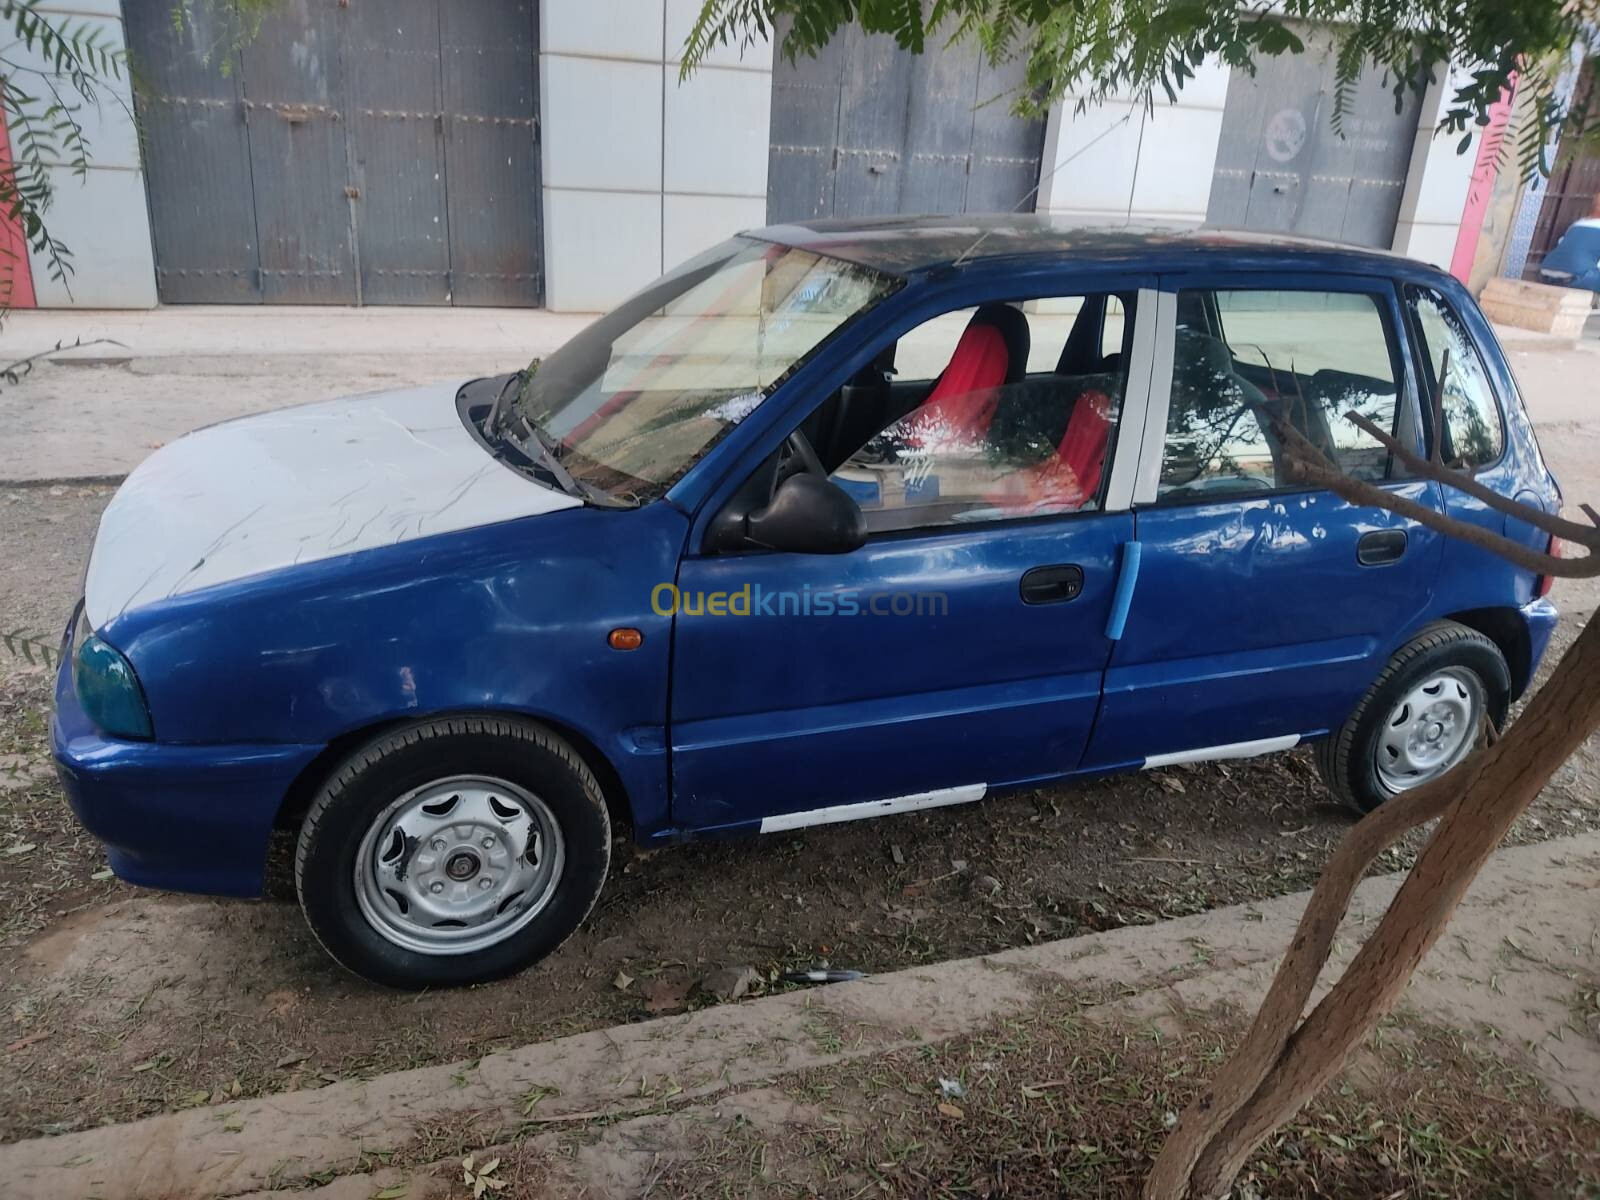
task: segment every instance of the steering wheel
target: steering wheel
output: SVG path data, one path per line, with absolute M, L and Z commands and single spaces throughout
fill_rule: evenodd
M 1173 488 L 1163 494 L 1168 497 L 1179 497 L 1202 496 L 1213 493 L 1233 493 L 1242 494 L 1254 491 L 1274 491 L 1273 483 L 1257 476 L 1228 473 L 1207 476 Z
M 1257 476 L 1243 474 L 1229 473 L 1210 476 L 1196 485 L 1191 485 L 1195 491 L 1200 492 L 1228 490 L 1235 490 L 1242 486 L 1244 490 L 1273 491 L 1275 486 L 1272 482 Z
M 779 451 L 777 466 L 774 474 L 771 494 L 775 495 L 779 486 L 787 479 L 797 474 L 808 473 L 823 479 L 827 479 L 827 473 L 809 440 L 801 430 L 797 429 L 786 438 Z

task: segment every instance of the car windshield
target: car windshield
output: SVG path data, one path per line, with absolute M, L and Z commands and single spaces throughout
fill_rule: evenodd
M 658 498 L 830 335 L 900 286 L 899 278 L 802 249 L 740 237 L 724 243 L 682 265 L 593 324 L 538 365 L 525 380 L 515 402 L 517 412 L 576 482 L 634 504 Z

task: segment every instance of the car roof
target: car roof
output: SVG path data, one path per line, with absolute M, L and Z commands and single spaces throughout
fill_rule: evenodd
M 1392 253 L 1282 235 L 1227 229 L 1208 225 L 1186 228 L 1117 224 L 1085 226 L 1045 212 L 1018 214 L 974 214 L 817 220 L 777 225 L 751 231 L 747 236 L 810 250 L 896 275 L 912 275 L 970 263 L 1027 261 L 1119 265 L 1135 270 L 1187 269 L 1198 266 L 1265 267 L 1394 275 L 1423 273 L 1440 276 L 1436 269 Z

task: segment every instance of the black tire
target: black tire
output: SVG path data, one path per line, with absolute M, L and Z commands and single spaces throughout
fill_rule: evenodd
M 302 822 L 295 859 L 295 885 L 300 904 L 313 934 L 332 957 L 350 971 L 372 982 L 403 989 L 474 984 L 513 975 L 551 953 L 579 926 L 596 902 L 608 870 L 611 850 L 610 821 L 601 788 L 585 761 L 563 738 L 533 722 L 495 715 L 426 721 L 384 733 L 350 756 L 323 785 Z M 461 954 L 429 954 L 410 950 L 384 937 L 363 915 L 356 897 L 355 858 L 368 827 L 392 801 L 410 791 L 458 773 L 500 778 L 535 793 L 555 817 L 564 840 L 564 864 L 552 895 L 534 919 L 492 946 Z
M 1512 689 L 1506 660 L 1497 645 L 1483 634 L 1451 620 L 1431 623 L 1397 651 L 1339 730 L 1313 747 L 1316 764 L 1324 781 L 1333 794 L 1362 814 L 1368 813 L 1396 793 L 1385 786 L 1378 773 L 1376 755 L 1384 721 L 1410 690 L 1429 675 L 1449 666 L 1472 673 L 1482 687 L 1485 710 L 1497 729 L 1504 725 Z

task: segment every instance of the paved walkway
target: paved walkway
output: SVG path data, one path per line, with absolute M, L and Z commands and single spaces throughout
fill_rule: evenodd
M 522 309 L 397 309 L 174 307 L 141 312 L 45 311 L 13 313 L 0 331 L 0 366 L 58 345 L 81 346 L 51 353 L 15 386 L 0 384 L 0 483 L 121 478 L 154 449 L 200 426 L 241 415 L 324 399 L 440 381 L 456 381 L 512 370 L 564 343 L 593 317 Z
M 525 354 L 529 348 L 554 347 L 591 321 L 594 315 L 557 313 L 525 308 L 262 306 L 171 306 L 149 310 L 20 310 L 8 314 L 0 328 L 0 360 L 6 362 L 80 340 L 113 339 L 123 345 L 102 345 L 66 351 L 61 357 L 109 359 L 222 355 L 469 354 Z
M 16 312 L 0 324 L 0 366 L 54 347 L 105 338 L 119 344 L 102 343 L 52 352 L 16 385 L 0 385 L 0 485 L 88 479 L 119 480 L 154 449 L 195 428 L 237 416 L 322 399 L 509 371 L 555 349 L 592 320 L 592 316 L 521 309 L 181 306 L 134 312 L 70 310 Z M 1590 419 L 1596 402 L 1592 381 L 1600 367 L 1600 340 L 1578 346 L 1523 331 L 1505 330 L 1504 339 L 1537 421 Z
M 658 1164 L 685 1149 L 687 1127 L 783 1120 L 781 1110 L 761 1116 L 748 1097 L 800 1071 L 873 1059 L 889 1052 L 970 1035 L 1030 1011 L 1044 983 L 1086 988 L 1117 997 L 1090 1010 L 1098 1019 L 1145 1021 L 1175 1005 L 1202 1007 L 1221 1000 L 1252 1010 L 1306 900 L 1303 894 L 1186 918 L 718 1007 L 484 1056 L 481 1060 L 176 1113 L 131 1124 L 0 1146 L 0 1177 L 13 1200 L 84 1196 L 154 1200 L 281 1195 L 330 1199 L 427 1195 L 428 1164 L 372 1171 L 424 1128 L 467 1117 L 513 1127 L 533 1116 L 535 1150 L 576 1129 L 584 1132 L 584 1155 L 550 1157 L 550 1194 L 637 1196 Z M 1405 1000 L 1422 1019 L 1480 1033 L 1490 1025 L 1499 1036 L 1482 1038 L 1546 1081 L 1555 1099 L 1600 1115 L 1600 1043 L 1571 1033 L 1571 1002 L 1600 969 L 1600 835 L 1501 851 L 1487 866 L 1446 936 L 1422 965 Z M 1358 892 L 1340 947 L 1345 961 L 1399 883 L 1394 876 L 1369 880 Z M 847 1030 L 848 1036 L 819 1037 L 818 1029 Z

